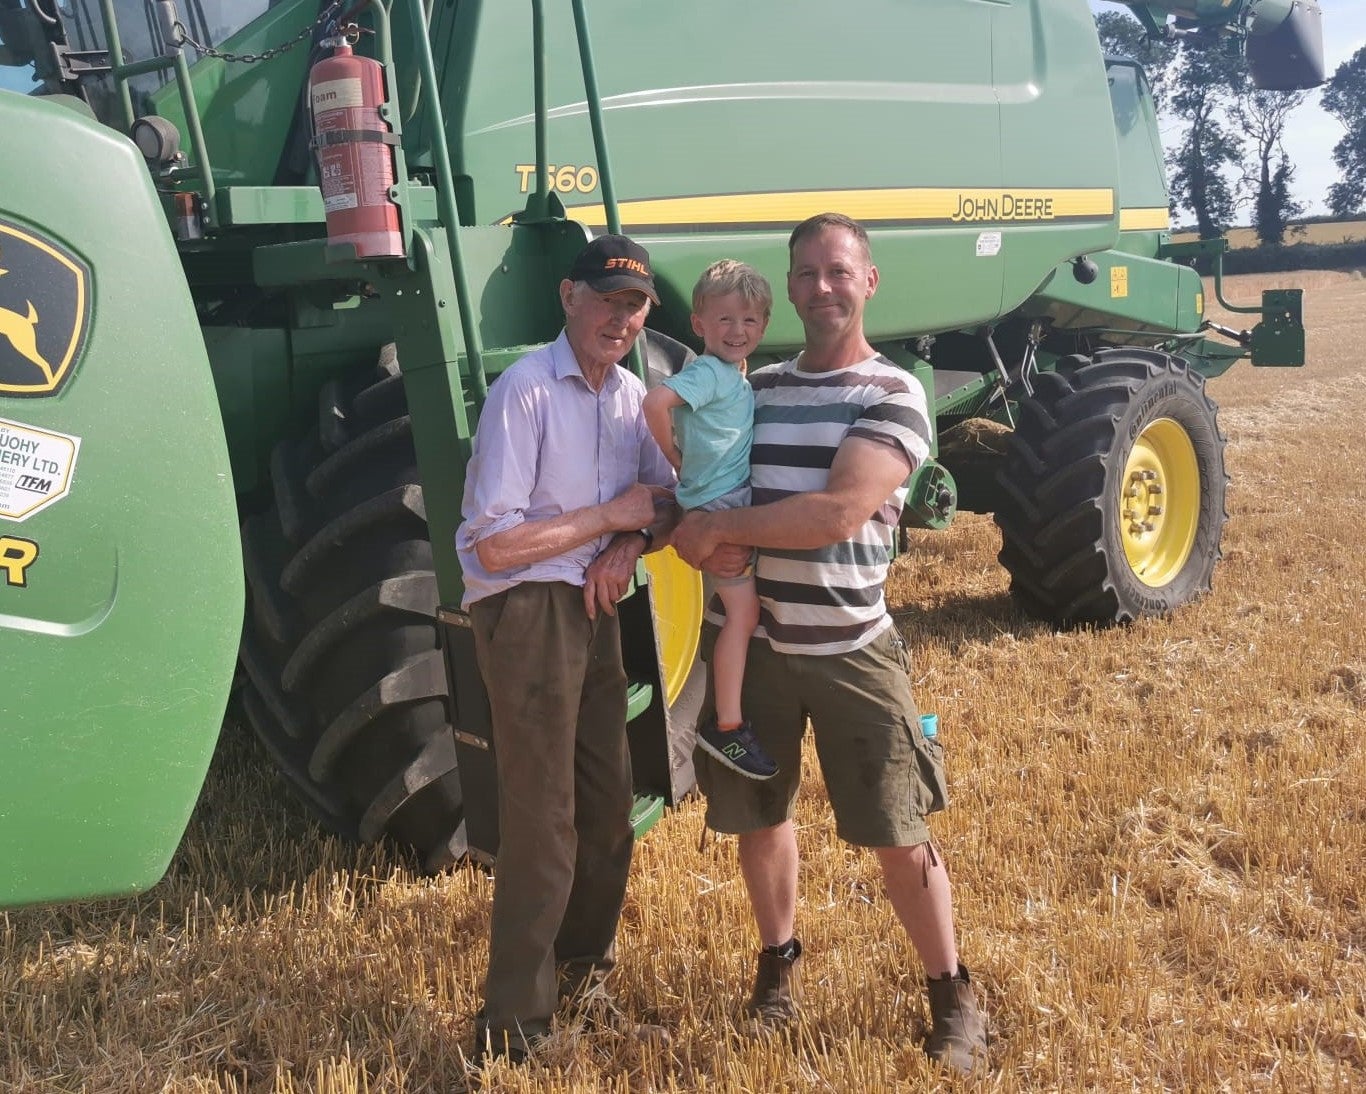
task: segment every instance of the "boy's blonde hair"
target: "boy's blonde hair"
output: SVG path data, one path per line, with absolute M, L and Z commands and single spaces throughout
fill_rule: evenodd
M 724 259 L 713 263 L 700 276 L 693 290 L 692 307 L 694 312 L 699 311 L 703 300 L 708 297 L 721 296 L 736 293 L 749 303 L 759 305 L 766 319 L 771 315 L 773 296 L 769 282 L 749 264 L 730 259 Z

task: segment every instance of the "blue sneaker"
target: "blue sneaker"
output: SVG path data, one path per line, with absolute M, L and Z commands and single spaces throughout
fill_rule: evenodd
M 698 727 L 697 736 L 698 745 L 723 765 L 745 777 L 757 780 L 765 780 L 773 777 L 778 771 L 778 766 L 767 754 L 756 737 L 748 720 L 744 721 L 736 730 L 721 731 L 714 714 Z

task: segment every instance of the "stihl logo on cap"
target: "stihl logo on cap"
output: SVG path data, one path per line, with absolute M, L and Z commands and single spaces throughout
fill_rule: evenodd
M 630 270 L 646 277 L 652 276 L 649 269 L 644 263 L 634 259 L 622 257 L 613 257 L 606 260 L 604 268 L 607 270 L 620 269 Z

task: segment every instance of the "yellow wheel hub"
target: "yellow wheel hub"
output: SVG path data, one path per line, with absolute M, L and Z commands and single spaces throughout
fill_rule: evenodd
M 660 657 L 660 667 L 666 702 L 671 706 L 680 694 L 697 655 L 704 605 L 701 574 L 682 561 L 670 547 L 646 556 L 644 560 L 650 579 L 655 605 L 655 626 Z
M 1169 584 L 1179 573 L 1190 556 L 1195 541 L 1201 507 L 1200 470 L 1195 448 L 1184 426 L 1172 419 L 1165 418 L 1152 421 L 1137 438 L 1126 463 L 1118 499 L 1119 523 L 1126 558 L 1135 575 L 1147 586 L 1158 588 Z

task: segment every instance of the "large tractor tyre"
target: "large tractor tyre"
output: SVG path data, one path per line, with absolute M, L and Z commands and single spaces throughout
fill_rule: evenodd
M 1142 616 L 1167 614 L 1210 589 L 1226 516 L 1225 439 L 1218 429 L 1216 405 L 1206 396 L 1203 379 L 1178 358 L 1153 350 L 1116 349 L 1062 359 L 1056 370 L 1037 377 L 1033 396 L 1024 399 L 997 478 L 1003 493 L 994 518 L 1002 533 L 1000 560 L 1010 574 L 1012 595 L 1029 613 L 1059 624 L 1123 622 Z
M 280 442 L 270 462 L 275 507 L 244 522 L 241 535 L 251 604 L 240 655 L 248 680 L 242 700 L 248 719 L 282 772 L 330 828 L 347 838 L 370 842 L 385 836 L 416 850 L 426 871 L 442 870 L 466 854 L 462 798 L 452 731 L 447 718 L 447 685 L 435 620 L 439 600 L 418 470 L 401 376 L 391 348 L 376 367 L 329 383 L 319 393 L 319 424 L 305 440 Z

